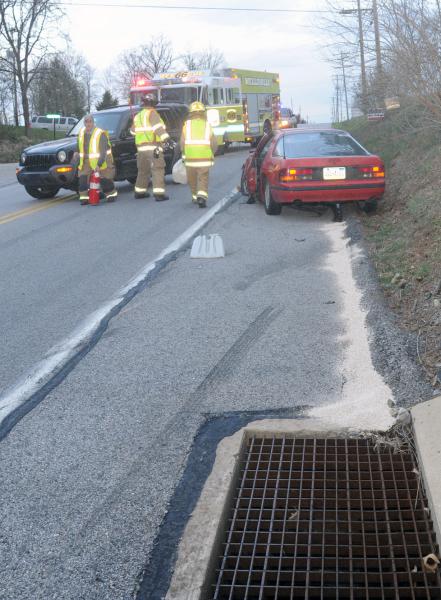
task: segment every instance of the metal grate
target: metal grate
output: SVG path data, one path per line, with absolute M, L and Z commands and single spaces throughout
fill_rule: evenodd
M 326 600 L 389 600 L 441 599 L 441 583 L 439 573 L 428 573 L 423 570 L 421 559 L 429 553 L 438 553 L 426 500 L 423 496 L 416 467 L 411 454 L 404 451 L 394 453 L 390 447 L 377 448 L 367 439 L 300 439 L 276 438 L 264 439 L 252 437 L 242 461 L 240 477 L 209 598 L 216 600 Z

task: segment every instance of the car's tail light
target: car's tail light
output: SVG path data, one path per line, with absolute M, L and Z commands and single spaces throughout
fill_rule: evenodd
M 384 178 L 385 174 L 383 165 L 379 166 L 378 165 L 376 166 L 375 166 L 358 167 L 358 170 L 361 174 L 363 178 Z
M 294 169 L 282 169 L 279 174 L 279 180 L 282 182 L 289 182 L 305 180 L 312 180 L 313 176 L 313 168 L 296 168 Z

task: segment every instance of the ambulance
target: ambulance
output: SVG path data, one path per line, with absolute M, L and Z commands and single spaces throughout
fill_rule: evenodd
M 202 101 L 207 106 L 207 117 L 214 130 L 218 143 L 223 150 L 233 142 L 245 142 L 256 143 L 265 134 L 278 127 L 280 120 L 280 86 L 278 73 L 231 68 L 222 68 L 212 73 L 205 71 L 181 71 L 170 73 L 160 73 L 150 79 L 140 76 L 135 79 L 130 91 L 130 103 L 134 105 L 139 104 L 142 96 L 147 93 L 153 93 L 161 103 L 173 102 L 188 105 L 195 101 Z

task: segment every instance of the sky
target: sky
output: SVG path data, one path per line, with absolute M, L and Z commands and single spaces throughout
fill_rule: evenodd
M 122 51 L 148 42 L 151 38 L 162 34 L 171 40 L 176 56 L 189 50 L 197 52 L 210 46 L 223 52 L 226 67 L 246 68 L 279 73 L 282 105 L 293 107 L 296 113 L 301 108 L 301 114 L 311 122 L 328 122 L 331 117 L 333 88 L 332 79 L 332 69 L 325 59 L 326 34 L 318 25 L 321 15 L 317 13 L 248 12 L 234 11 L 141 8 L 140 5 L 151 4 L 165 6 L 204 6 L 203 0 L 70 0 L 76 6 L 66 5 L 66 26 L 75 49 L 83 54 L 90 64 L 97 70 L 104 70 L 111 66 Z M 210 0 L 206 6 L 213 7 L 312 10 L 325 10 L 325 0 L 281 0 L 271 3 L 266 0 Z

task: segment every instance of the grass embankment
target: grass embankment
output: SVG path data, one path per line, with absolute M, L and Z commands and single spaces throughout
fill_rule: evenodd
M 370 123 L 365 119 L 355 119 L 343 125 L 370 151 L 378 154 L 385 160 L 387 177 L 387 189 L 383 203 L 375 215 L 361 217 L 373 260 L 390 304 L 399 314 L 403 326 L 417 334 L 417 345 L 418 359 L 434 386 L 441 386 L 441 148 L 441 128 L 423 121 L 420 111 L 414 106 L 387 114 L 384 121 Z
M 25 147 L 45 141 L 53 139 L 53 131 L 41 129 L 29 129 L 27 137 L 25 134 L 25 128 L 4 125 L 0 125 L 0 163 L 14 162 L 18 162 L 21 152 Z M 56 132 L 56 138 L 62 138 L 66 133 Z

